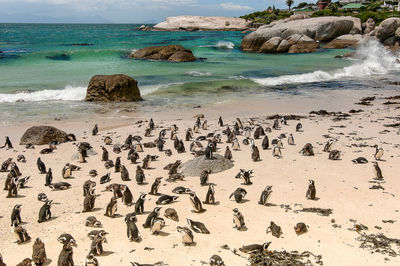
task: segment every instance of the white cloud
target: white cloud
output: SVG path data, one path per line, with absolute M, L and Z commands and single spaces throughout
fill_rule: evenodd
M 247 10 L 251 10 L 254 8 L 247 6 L 242 5 L 231 3 L 233 2 L 230 2 L 226 3 L 221 3 L 220 5 L 223 9 L 237 11 Z

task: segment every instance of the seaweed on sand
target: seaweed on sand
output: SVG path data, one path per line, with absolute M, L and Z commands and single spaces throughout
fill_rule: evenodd
M 374 253 L 379 253 L 395 257 L 399 255 L 400 247 L 400 239 L 389 238 L 385 236 L 385 235 L 381 233 L 377 234 L 369 234 L 357 232 L 361 235 L 355 239 L 361 242 L 360 247 L 360 248 L 372 250 L 370 251 Z M 398 252 L 393 249 L 394 245 L 396 245 L 398 249 Z
M 322 255 L 315 255 L 309 251 L 305 251 L 301 253 L 297 251 L 290 251 L 292 252 L 284 251 L 266 251 L 262 252 L 259 252 L 251 255 L 249 259 L 250 265 L 259 266 L 287 266 L 285 265 L 299 266 L 314 265 L 316 264 L 323 265 L 322 259 Z
M 328 209 L 318 208 L 312 207 L 314 208 L 303 208 L 300 210 L 298 211 L 303 212 L 317 213 L 319 215 L 324 216 L 328 216 L 333 213 L 333 211 L 332 209 Z

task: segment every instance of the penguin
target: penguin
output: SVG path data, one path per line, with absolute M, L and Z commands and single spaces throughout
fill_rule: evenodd
M 0 266 L 8 266 L 4 263 L 2 255 L 0 253 Z
M 151 224 L 150 229 L 153 235 L 159 235 L 163 228 L 164 228 L 165 224 L 165 220 L 161 217 L 155 217 L 151 222 Z
M 17 243 L 20 244 L 27 242 L 31 239 L 31 238 L 27 232 L 25 228 L 24 228 L 20 225 L 17 224 L 17 221 L 14 221 L 13 226 L 12 224 L 13 230 L 17 238 Z
M 148 215 L 144 224 L 143 225 L 144 228 L 150 228 L 151 226 L 152 220 L 159 216 L 161 208 L 162 207 L 155 207 L 152 212 Z
M 237 138 L 235 138 L 232 143 L 232 148 L 235 152 L 236 151 L 240 150 L 240 147 L 239 142 Z
M 267 186 L 262 192 L 258 203 L 259 205 L 263 205 L 265 206 L 269 204 L 268 201 L 271 195 L 272 191 L 272 186 Z
M 164 145 L 165 141 L 161 138 L 159 137 L 157 140 L 157 149 L 161 152 L 163 151 L 164 147 Z M 174 138 L 175 140 L 176 138 L 176 134 Z
M 114 197 L 112 197 L 106 208 L 106 211 L 104 215 L 109 217 L 114 218 L 117 210 L 117 199 Z
M 326 152 L 330 152 L 332 148 L 334 141 L 333 139 L 329 139 L 325 145 L 323 151 Z
M 247 170 L 241 169 L 240 170 L 240 171 L 238 175 L 239 176 L 243 177 L 243 178 L 245 182 L 244 184 L 246 185 L 250 185 L 253 183 L 250 181 L 251 175 L 253 172 L 253 170 L 245 171 Z
M 164 215 L 165 217 L 170 219 L 176 222 L 180 221 L 179 220 L 179 217 L 177 211 L 175 209 L 171 208 L 167 208 L 164 213 Z
M 13 146 L 9 137 L 7 136 L 6 135 L 6 139 L 4 147 L 7 147 L 7 149 L 13 149 Z
M 299 122 L 296 126 L 296 132 L 298 132 L 302 131 L 302 124 L 300 123 Z
M 247 194 L 247 191 L 245 189 L 241 188 L 237 188 L 229 197 L 230 200 L 234 195 L 234 198 L 237 204 L 238 203 L 242 203 L 244 198 Z
M 15 223 L 16 225 L 20 225 L 22 223 L 21 216 L 21 209 L 22 205 L 18 204 L 16 204 L 13 208 L 11 215 L 11 226 Z
M 257 146 L 254 146 L 252 152 L 251 157 L 254 162 L 260 161 L 261 160 L 260 158 L 260 154 L 259 150 Z
M 20 178 L 18 179 L 19 187 L 22 188 L 26 188 L 26 185 L 30 179 L 30 176 L 25 176 L 24 178 Z
M 176 187 L 172 190 L 173 193 L 180 194 L 189 194 L 187 193 L 191 192 L 191 190 L 187 188 L 180 186 Z
M 0 172 L 6 172 L 11 164 L 12 162 L 12 158 L 9 158 L 3 162 L 0 169 Z
M 340 151 L 338 150 L 332 150 L 331 152 L 330 150 L 329 157 L 327 157 L 331 160 L 339 160 L 341 155 Z
M 134 146 L 135 151 L 138 152 L 143 152 L 143 147 L 141 143 L 139 142 L 141 141 L 137 141 L 135 145 Z
M 149 127 L 152 131 L 153 130 L 155 129 L 155 125 L 153 120 L 151 117 L 149 123 Z
M 300 153 L 305 156 L 314 156 L 314 154 L 313 147 L 311 143 L 307 143 L 299 153 Z
M 218 120 L 218 125 L 221 127 L 225 126 L 224 125 L 221 115 Z
M 135 203 L 135 212 L 136 214 L 140 214 L 144 213 L 144 204 L 146 196 L 146 194 L 141 194 L 139 198 Z
M 171 149 L 166 149 L 165 151 L 165 155 L 169 157 L 172 156 L 172 152 Z
M 181 233 L 182 237 L 182 243 L 186 246 L 194 245 L 194 237 L 193 233 L 188 227 L 184 227 L 178 226 L 177 229 L 178 232 Z
M 92 177 L 96 177 L 98 175 L 97 170 L 93 169 L 89 171 L 89 176 Z
M 382 155 L 383 157 L 384 152 L 383 148 L 381 146 L 375 145 L 374 144 L 375 150 L 376 148 L 374 156 L 375 160 L 381 160 Z
M 268 248 L 271 243 L 272 242 L 266 242 L 262 244 L 255 244 L 245 245 L 240 248 L 239 247 L 239 252 L 240 251 L 247 254 L 252 254 L 261 253 L 268 250 Z
M 222 259 L 219 255 L 212 255 L 212 257 L 210 259 L 210 266 L 225 266 L 225 265 Z
M 37 165 L 38 169 L 41 174 L 46 174 L 46 167 L 44 163 L 42 162 L 40 157 L 38 157 L 37 161 Z
M 368 160 L 366 158 L 362 157 L 358 157 L 358 158 L 352 160 L 353 163 L 358 164 L 364 164 L 368 163 Z
M 72 266 L 74 265 L 73 256 L 73 247 L 77 246 L 75 239 L 69 234 L 65 233 L 60 235 L 57 239 L 59 242 L 63 244 L 63 247 L 59 255 L 57 263 L 57 266 Z
M 42 154 L 49 154 L 53 152 L 56 148 L 56 146 L 54 145 L 49 145 L 49 148 L 45 148 L 40 151 L 39 153 Z
M 196 193 L 191 191 L 190 193 L 189 191 L 189 195 L 190 197 L 191 203 L 194 209 L 194 212 L 198 213 L 206 211 L 203 209 L 202 204 L 200 200 L 196 195 Z
M 281 158 L 282 155 L 281 150 L 276 144 L 275 146 L 274 144 L 272 153 L 273 157 Z
M 379 163 L 375 161 L 373 162 L 372 162 L 374 169 L 374 175 L 376 180 L 382 180 L 384 179 L 382 173 L 382 172 L 378 164 Z
M 277 119 L 275 119 L 273 123 L 273 126 L 271 127 L 275 130 L 278 130 L 279 128 L 279 120 Z
M 83 206 L 83 211 L 81 212 L 90 212 L 94 210 L 96 196 L 95 193 L 95 188 L 93 187 L 91 187 L 85 196 Z
M 161 183 L 161 181 L 162 177 L 157 177 L 151 187 L 151 190 L 149 194 L 152 195 L 158 195 L 158 191 L 160 187 Z
M 125 221 L 127 225 L 127 236 L 130 241 L 140 242 L 141 241 L 141 237 L 138 229 L 136 225 L 137 220 L 135 212 L 133 213 L 127 214 L 125 218 Z
M 121 191 L 123 196 L 122 197 L 122 201 L 125 205 L 130 206 L 133 204 L 133 197 L 132 193 L 127 185 L 122 185 L 121 187 Z
M 224 158 L 231 161 L 233 159 L 231 149 L 230 151 L 229 146 L 227 146 L 225 151 Z
M 129 173 L 127 169 L 124 165 L 121 165 L 120 171 L 121 175 L 121 180 L 124 181 L 130 181 L 131 179 L 129 177 Z
M 86 257 L 85 262 L 85 266 L 99 266 L 99 264 L 97 258 L 91 253 L 89 253 Z
M 102 155 L 101 159 L 102 157 L 101 161 L 108 161 L 109 159 L 109 154 L 107 150 L 104 146 L 100 146 L 102 149 Z
M 263 150 L 267 150 L 269 147 L 269 139 L 267 135 L 265 136 L 264 137 L 262 141 L 262 144 L 261 145 Z
M 51 219 L 51 207 L 53 203 L 53 201 L 51 200 L 47 200 L 44 204 L 40 209 L 39 212 L 39 216 L 38 223 L 41 223 L 47 221 Z
M 33 247 L 32 258 L 35 265 L 40 266 L 44 264 L 47 259 L 46 251 L 45 248 L 45 244 L 39 239 L 41 238 L 36 238 L 35 243 L 34 241 Z
M 177 131 L 173 129 L 174 130 L 171 130 L 170 138 L 171 140 L 175 140 L 177 137 Z M 163 142 L 163 146 L 165 143 L 166 142 Z
M 96 182 L 94 181 L 88 180 L 84 182 L 83 187 L 83 196 L 87 196 L 85 195 L 89 194 L 89 191 L 96 186 Z
M 94 136 L 98 134 L 98 126 L 96 123 L 94 127 L 92 130 L 92 135 Z
M 282 236 L 282 231 L 281 227 L 276 224 L 272 221 L 271 220 L 270 225 L 267 229 L 266 232 L 267 235 L 270 231 L 272 235 L 277 238 L 280 238 L 281 234 Z
M 128 158 L 126 158 L 132 162 L 130 163 L 136 164 L 138 159 L 139 159 L 139 154 L 134 150 L 136 149 L 131 149 L 128 154 Z
M 46 202 L 47 198 L 46 194 L 44 193 L 39 193 L 38 196 L 38 200 L 42 202 Z
M 16 197 L 18 194 L 18 190 L 20 185 L 21 184 L 17 182 L 18 178 L 19 177 L 13 177 L 11 180 L 11 181 L 9 185 L 7 198 Z
M 62 172 L 62 176 L 64 179 L 71 178 L 72 176 L 72 170 L 68 163 L 63 167 Z
M 111 181 L 110 174 L 111 173 L 107 173 L 107 174 L 101 177 L 100 180 L 100 184 L 104 184 L 109 182 Z
M 240 231 L 246 228 L 245 227 L 244 217 L 239 211 L 236 207 L 234 210 L 233 208 L 233 218 L 234 228 Z
M 46 174 L 45 182 L 45 186 L 49 186 L 52 182 L 53 179 L 52 170 L 53 169 L 49 168 L 47 173 Z
M 146 179 L 145 180 L 145 176 L 144 172 L 140 166 L 137 166 L 135 178 L 138 185 L 142 185 Z
M 311 180 L 310 178 L 309 183 L 308 189 L 306 193 L 306 198 L 311 200 L 315 200 L 316 196 L 316 191 L 315 184 L 314 180 Z
M 203 204 L 207 204 L 214 205 L 216 204 L 215 199 L 215 195 L 214 184 L 209 184 L 209 186 L 205 199 L 205 201 L 203 201 Z
M 202 222 L 194 221 L 190 219 L 186 218 L 187 222 L 190 228 L 193 229 L 194 232 L 204 234 L 210 234 L 210 232 Z
M 94 216 L 90 216 L 86 218 L 85 222 L 85 226 L 98 228 L 102 227 L 102 225 L 100 221 Z
M 202 186 L 206 186 L 208 183 L 209 177 L 209 173 L 210 175 L 211 171 L 212 170 L 207 169 L 203 170 L 200 174 L 200 185 Z
M 110 168 L 114 167 L 114 162 L 111 160 L 109 160 L 105 162 L 104 165 L 106 169 L 110 169 Z
M 286 141 L 288 141 L 288 145 L 295 145 L 294 138 L 292 134 L 289 134 L 288 140 Z
M 179 153 L 183 153 L 185 152 L 185 148 L 182 140 L 179 140 L 178 144 L 176 148 L 177 152 Z
M 26 159 L 24 155 L 21 154 L 17 156 L 17 161 L 19 162 L 26 163 Z
M 262 127 L 260 126 L 259 126 L 255 129 L 253 137 L 255 138 L 253 139 L 259 139 L 261 135 L 265 135 L 265 133 Z
M 26 258 L 21 262 L 16 265 L 17 266 L 32 266 L 32 259 L 28 258 Z
M 180 197 L 178 196 L 171 196 L 167 195 L 163 195 L 161 196 L 160 196 L 156 202 L 157 205 L 164 205 L 172 203 L 178 199 Z
M 105 237 L 108 233 L 103 230 L 104 231 L 100 232 L 99 233 L 96 237 L 92 239 L 92 241 L 89 253 L 91 253 L 96 256 L 96 255 L 99 256 L 103 254 L 104 253 L 103 244 L 107 242 L 106 237 Z
M 299 235 L 303 234 L 307 232 L 308 232 L 308 226 L 304 223 L 300 222 L 299 224 L 298 222 L 294 228 L 296 234 Z
M 14 178 L 17 178 L 14 172 L 9 172 L 7 175 L 7 177 L 5 181 L 4 190 L 8 191 L 11 183 Z
M 205 157 L 208 161 L 209 160 L 213 159 L 213 145 L 210 143 L 209 143 L 206 148 L 205 151 Z
M 70 184 L 66 182 L 60 182 L 56 183 L 53 183 L 49 185 L 50 188 L 54 190 L 65 190 L 69 188 L 70 186 L 71 188 L 71 184 Z
M 116 173 L 121 171 L 121 157 L 117 157 L 114 165 L 114 172 Z
M 111 145 L 113 140 L 112 139 L 110 136 L 106 136 L 104 139 L 105 146 L 106 145 Z
M 142 169 L 148 169 L 150 168 L 151 156 L 152 155 L 147 155 L 143 160 Z

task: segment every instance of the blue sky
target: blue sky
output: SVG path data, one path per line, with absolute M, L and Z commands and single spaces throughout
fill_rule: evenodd
M 262 10 L 270 5 L 274 5 L 278 8 L 286 8 L 285 0 L 246 0 L 248 1 L 240 0 L 0 0 L 0 22 L 58 23 L 153 23 L 163 21 L 166 17 L 180 15 L 227 16 L 238 16 L 252 12 Z M 294 3 L 304 2 L 298 0 Z

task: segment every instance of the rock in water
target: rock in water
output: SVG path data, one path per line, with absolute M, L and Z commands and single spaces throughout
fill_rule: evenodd
M 67 142 L 67 133 L 58 129 L 54 127 L 48 126 L 33 126 L 26 131 L 21 138 L 20 143 L 20 145 L 25 145 L 29 143 L 36 145 L 45 145 L 49 143 L 51 141 L 57 141 L 61 143 Z
M 127 102 L 138 101 L 142 100 L 139 89 L 137 85 L 137 81 L 131 77 L 121 74 L 117 74 L 115 75 L 97 75 L 91 78 L 88 88 L 87 87 L 86 101 L 105 102 L 117 101 L 120 102 Z
M 129 56 L 136 59 L 157 60 L 161 60 L 175 62 L 188 62 L 198 60 L 193 54 L 191 50 L 187 49 L 180 45 L 169 45 L 167 46 L 156 46 L 148 47 L 135 51 Z
M 341 49 L 348 47 L 356 47 L 357 45 L 362 39 L 363 38 L 361 34 L 356 34 L 354 35 L 350 34 L 346 34 L 348 35 L 343 35 L 338 37 L 327 44 L 324 48 L 328 48 Z
M 224 158 L 223 156 L 219 155 L 213 155 L 213 159 L 211 160 L 206 159 L 205 156 L 200 156 L 193 159 L 185 163 L 181 166 L 182 170 L 182 173 L 186 176 L 200 176 L 201 172 L 206 169 L 210 169 L 212 174 L 224 171 L 229 169 L 233 167 L 235 165 L 229 160 Z

